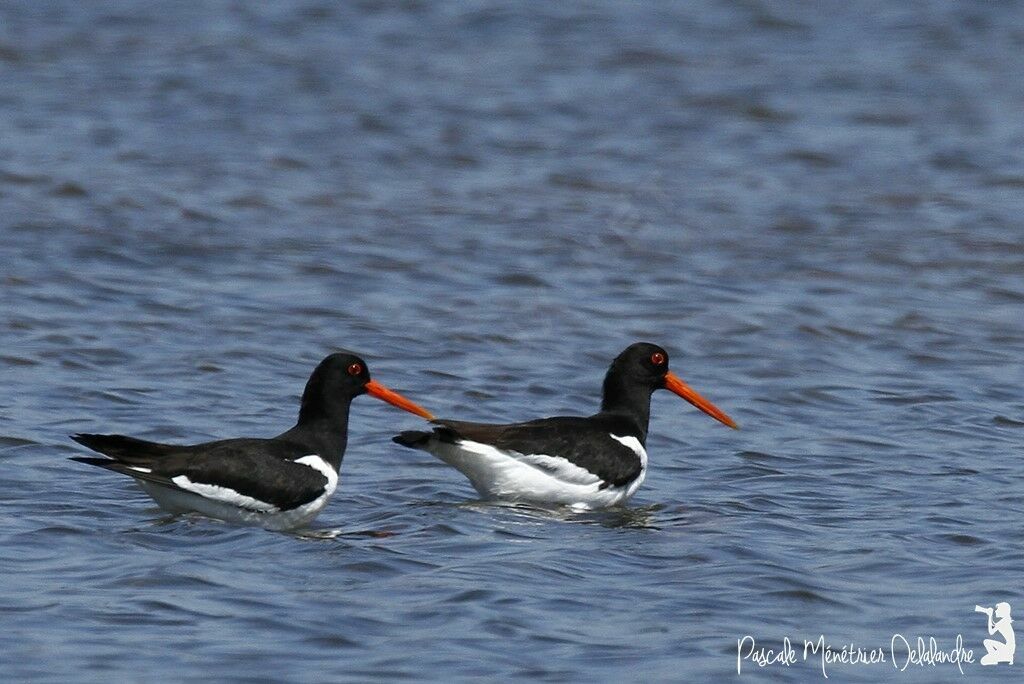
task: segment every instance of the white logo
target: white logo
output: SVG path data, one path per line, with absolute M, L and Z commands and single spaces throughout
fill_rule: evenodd
M 994 608 L 975 605 L 975 611 L 987 614 L 989 635 L 999 634 L 1005 640 L 985 639 L 983 644 L 987 652 L 980 660 L 981 665 L 985 666 L 1003 663 L 1013 664 L 1015 649 L 1015 635 L 1012 627 L 1011 608 L 1007 602 L 1000 602 Z M 994 614 L 996 620 L 992 619 Z
M 822 633 L 816 639 L 804 637 L 800 651 L 800 641 L 784 636 L 780 649 L 760 645 L 751 634 L 736 640 L 736 674 L 742 674 L 744 664 L 755 665 L 759 668 L 774 666 L 792 667 L 798 663 L 816 662 L 824 679 L 829 679 L 829 669 L 838 666 L 890 666 L 900 673 L 910 669 L 956 666 L 961 675 L 965 673 L 965 666 L 982 665 L 1014 664 L 1015 636 L 1009 603 L 1001 602 L 992 607 L 975 606 L 975 611 L 987 615 L 987 633 L 998 638 L 982 640 L 986 653 L 979 660 L 975 660 L 975 650 L 965 647 L 963 636 L 959 632 L 954 639 L 944 640 L 931 636 L 918 635 L 908 637 L 895 632 L 890 639 L 888 648 L 850 643 L 832 644 Z

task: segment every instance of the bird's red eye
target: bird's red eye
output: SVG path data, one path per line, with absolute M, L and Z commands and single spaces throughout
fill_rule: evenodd
M 660 352 L 656 352 L 651 355 L 650 359 L 652 364 L 656 366 L 660 366 L 664 364 L 666 359 L 664 354 Z
M 353 376 L 358 376 L 363 372 L 363 368 L 361 364 L 357 363 L 353 363 L 347 369 L 349 374 Z

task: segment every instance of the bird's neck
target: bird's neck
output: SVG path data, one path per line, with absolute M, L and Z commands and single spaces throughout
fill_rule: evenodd
M 297 423 L 294 427 L 282 435 L 302 445 L 323 458 L 337 470 L 340 466 L 347 443 L 347 433 L 349 417 L 350 402 L 333 402 L 329 404 L 318 404 L 307 402 L 304 398 Z
M 601 413 L 619 419 L 633 427 L 641 443 L 645 444 L 649 426 L 651 393 L 648 389 L 626 381 L 616 375 L 609 373 L 604 383 Z

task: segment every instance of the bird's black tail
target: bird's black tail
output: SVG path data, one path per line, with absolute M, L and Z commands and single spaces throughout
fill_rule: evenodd
M 110 464 L 117 463 L 108 458 L 86 457 L 71 457 L 70 460 L 100 467 L 109 467 Z
M 423 448 L 432 436 L 432 432 L 416 431 L 404 431 L 393 437 L 393 441 L 403 446 L 411 448 Z
M 171 445 L 160 444 L 121 435 L 112 435 L 81 433 L 70 436 L 73 440 L 95 451 L 121 462 L 132 464 L 136 463 L 143 464 L 170 453 L 173 449 Z M 97 465 L 94 461 L 103 459 L 94 459 L 74 458 L 76 460 Z

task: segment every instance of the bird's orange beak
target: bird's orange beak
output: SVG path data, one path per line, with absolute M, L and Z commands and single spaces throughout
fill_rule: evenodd
M 710 416 L 730 427 L 738 429 L 737 424 L 726 414 L 700 395 L 669 370 L 664 377 L 664 387 L 679 396 Z
M 422 417 L 428 420 L 433 420 L 434 416 L 428 411 L 401 395 L 370 379 L 364 386 L 368 394 L 376 398 L 386 402 L 396 407 Z

